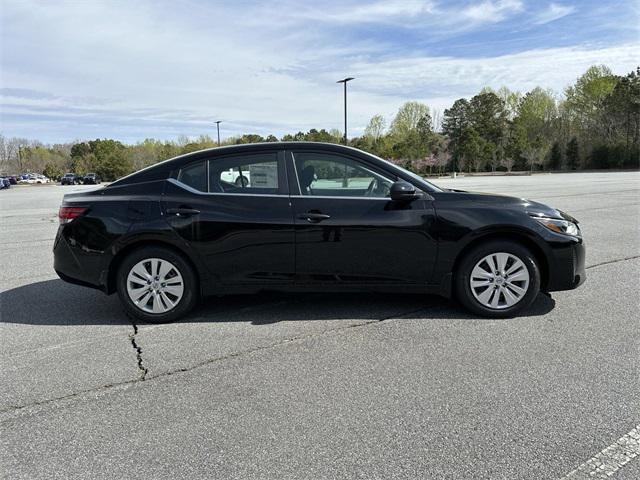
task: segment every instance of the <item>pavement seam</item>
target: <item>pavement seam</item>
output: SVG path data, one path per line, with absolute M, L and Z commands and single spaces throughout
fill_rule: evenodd
M 417 309 L 398 313 L 380 318 L 349 325 L 343 327 L 331 328 L 318 333 L 284 338 L 279 342 L 221 356 L 208 359 L 191 366 L 174 369 L 152 376 L 148 376 L 148 369 L 143 365 L 142 351 L 135 340 L 138 330 L 137 324 L 133 323 L 134 333 L 129 336 L 132 345 L 136 351 L 136 357 L 140 374 L 137 378 L 78 391 L 67 395 L 21 405 L 12 405 L 0 410 L 0 415 L 11 415 L 5 419 L 0 419 L 0 423 L 10 420 L 15 414 L 30 408 L 49 405 L 57 402 L 71 400 L 86 394 L 103 392 L 114 388 L 167 377 L 180 373 L 188 372 L 207 365 L 226 360 L 250 355 L 257 352 L 277 348 L 295 342 L 299 342 L 337 332 L 364 327 L 413 314 L 429 308 L 430 307 L 422 307 Z
M 634 255 L 636 256 L 632 256 L 619 259 L 609 260 L 611 261 L 606 261 L 592 265 L 586 267 L 586 269 L 590 269 L 598 267 L 605 265 L 631 260 L 640 258 L 640 255 Z

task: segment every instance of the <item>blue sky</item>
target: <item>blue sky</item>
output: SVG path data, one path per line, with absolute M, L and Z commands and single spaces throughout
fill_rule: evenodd
M 220 118 L 223 136 L 245 133 L 281 134 L 314 128 L 342 128 L 342 89 L 335 81 L 348 75 L 357 78 L 349 84 L 350 136 L 361 134 L 370 116 L 380 113 L 389 121 L 400 105 L 409 100 L 418 100 L 441 112 L 457 98 L 472 96 L 485 86 L 506 86 L 524 92 L 538 85 L 560 93 L 592 64 L 607 64 L 616 74 L 626 74 L 640 64 L 640 5 L 638 1 L 555 1 L 485 0 L 480 2 L 423 0 L 356 2 L 345 0 L 326 2 L 271 2 L 180 0 L 164 1 L 88 0 L 3 0 L 0 4 L 1 30 L 0 133 L 50 142 L 109 137 L 132 143 L 149 137 L 166 139 L 215 133 L 212 122 Z

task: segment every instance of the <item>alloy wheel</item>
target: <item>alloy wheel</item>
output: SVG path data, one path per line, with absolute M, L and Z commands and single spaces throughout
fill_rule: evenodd
M 469 278 L 471 291 L 478 302 L 487 308 L 499 310 L 509 308 L 518 303 L 527 293 L 530 281 L 529 271 L 523 261 L 512 253 L 499 252 L 489 254 L 476 263 Z
M 128 273 L 126 286 L 128 295 L 133 304 L 145 312 L 155 314 L 163 314 L 173 309 L 178 305 L 184 294 L 184 280 L 178 268 L 169 261 L 158 258 L 147 258 L 134 265 Z

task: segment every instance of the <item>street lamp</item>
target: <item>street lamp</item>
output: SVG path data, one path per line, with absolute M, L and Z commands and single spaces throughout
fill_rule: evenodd
M 343 79 L 336 82 L 337 83 L 343 83 L 344 85 L 344 143 L 346 146 L 347 142 L 347 82 L 352 80 L 355 78 L 351 77 L 348 77 Z
M 220 145 L 220 129 L 219 124 L 222 122 L 220 121 L 216 121 L 217 131 L 217 143 L 219 147 Z

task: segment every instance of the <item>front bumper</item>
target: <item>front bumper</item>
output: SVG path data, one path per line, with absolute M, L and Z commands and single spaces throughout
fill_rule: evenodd
M 549 268 L 547 285 L 545 290 L 550 292 L 575 289 L 584 283 L 586 279 L 585 262 L 586 251 L 582 240 L 571 243 L 553 247 L 548 267 Z

